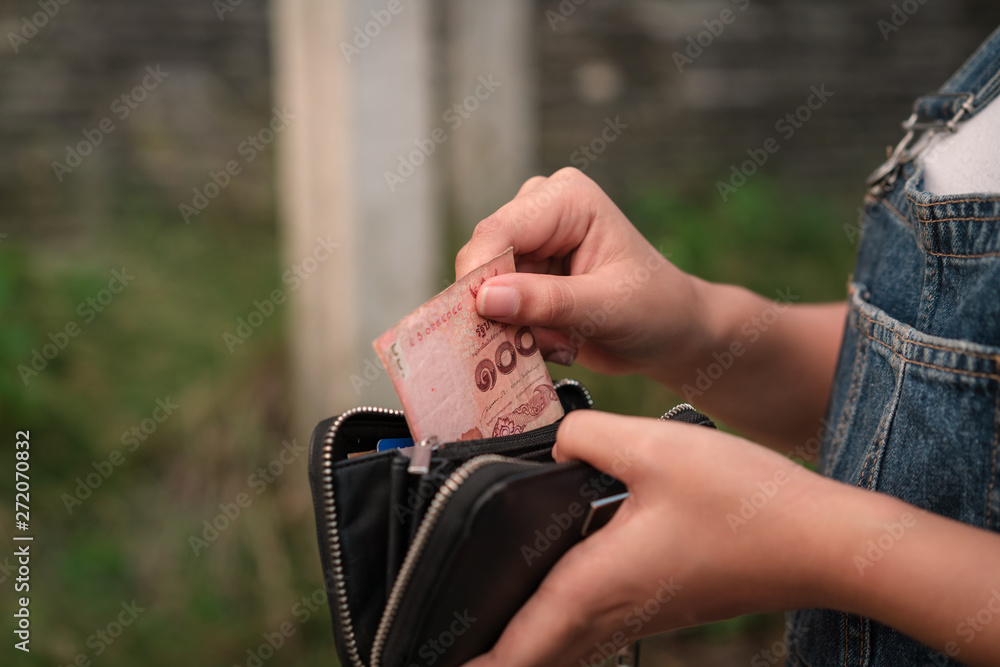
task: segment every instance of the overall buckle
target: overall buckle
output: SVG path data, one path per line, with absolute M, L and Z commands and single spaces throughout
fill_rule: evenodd
M 867 182 L 873 194 L 886 191 L 894 184 L 900 167 L 911 162 L 925 150 L 935 136 L 942 132 L 954 133 L 959 122 L 969 113 L 973 111 L 972 102 L 975 94 L 969 93 L 949 93 L 936 95 L 938 97 L 960 97 L 965 98 L 954 116 L 947 121 L 936 119 L 922 119 L 915 109 L 907 120 L 902 123 L 902 128 L 907 132 L 895 149 L 887 149 L 888 159 L 868 177 Z

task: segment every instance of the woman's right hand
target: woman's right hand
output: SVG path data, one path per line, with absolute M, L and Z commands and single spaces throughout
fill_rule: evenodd
M 478 293 L 477 308 L 482 316 L 502 322 L 531 325 L 546 359 L 568 365 L 576 359 L 588 368 L 607 374 L 642 373 L 660 376 L 673 359 L 698 357 L 690 354 L 703 338 L 698 280 L 676 268 L 641 235 L 598 185 L 577 169 L 565 168 L 548 177 L 536 176 L 525 183 L 512 201 L 478 224 L 470 241 L 461 249 L 456 260 L 456 276 L 462 276 L 513 245 L 517 272 L 490 278 Z

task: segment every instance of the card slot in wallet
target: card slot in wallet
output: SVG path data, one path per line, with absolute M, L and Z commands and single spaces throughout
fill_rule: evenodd
M 387 542 L 386 573 L 386 590 L 391 589 L 410 543 L 413 531 L 414 519 L 418 509 L 416 502 L 420 499 L 416 494 L 416 488 L 419 484 L 420 480 L 407 472 L 408 460 L 403 457 L 393 457 L 390 469 L 390 499 L 388 523 L 389 536 Z

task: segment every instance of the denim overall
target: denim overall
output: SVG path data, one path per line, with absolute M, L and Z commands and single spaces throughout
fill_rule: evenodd
M 828 411 L 820 468 L 823 474 L 858 487 L 889 494 L 924 509 L 981 528 L 1000 532 L 1000 270 L 1000 193 L 938 196 L 923 189 L 921 160 L 934 158 L 925 152 L 930 134 L 962 130 L 962 121 L 973 116 L 1000 93 L 1000 30 L 996 31 L 938 93 L 917 99 L 912 117 L 903 125 L 908 134 L 888 162 L 871 176 L 855 272 L 849 286 L 849 311 Z M 888 666 L 960 665 L 971 634 L 955 618 L 952 658 L 871 619 L 829 610 L 809 609 L 788 614 L 788 666 Z M 861 578 L 866 568 L 878 568 L 879 548 L 906 549 L 905 535 L 888 534 L 856 563 Z M 963 568 L 960 555 L 948 567 Z

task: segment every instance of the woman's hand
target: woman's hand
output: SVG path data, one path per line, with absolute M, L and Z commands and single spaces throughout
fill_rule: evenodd
M 494 649 L 468 667 L 514 667 L 572 665 L 623 647 L 638 637 L 751 612 L 811 606 L 820 599 L 809 570 L 817 564 L 815 553 L 808 558 L 810 524 L 814 524 L 824 492 L 841 487 L 775 453 L 734 436 L 700 426 L 587 411 L 569 412 L 559 429 L 555 453 L 556 460 L 581 459 L 627 483 L 630 494 L 609 524 L 571 550 L 558 562 L 532 598 L 512 620 Z
M 513 245 L 518 272 L 489 279 L 480 291 L 476 304 L 481 315 L 501 321 L 536 326 L 536 338 L 547 359 L 569 365 L 576 357 L 586 366 L 603 373 L 654 373 L 697 341 L 699 301 L 696 295 L 698 281 L 671 265 L 632 225 L 608 197 L 594 182 L 574 168 L 565 168 L 548 177 L 536 177 L 526 182 L 513 200 L 477 226 L 469 243 L 457 254 L 456 275 L 460 277 Z
M 706 427 L 583 410 L 568 413 L 561 424 L 554 453 L 557 460 L 581 459 L 626 483 L 630 494 L 609 523 L 572 549 L 553 568 L 534 595 L 512 619 L 494 648 L 465 667 L 524 667 L 595 664 L 636 639 L 662 631 L 754 612 L 820 607 L 873 618 L 969 665 L 1000 665 L 1000 535 L 928 513 L 892 497 L 832 481 L 748 441 Z
M 658 380 L 694 404 L 759 441 L 784 452 L 815 436 L 826 408 L 846 312 L 845 304 L 814 306 L 777 303 L 738 287 L 707 283 L 676 268 L 641 235 L 601 189 L 579 171 L 568 167 L 548 177 L 534 177 L 524 184 L 515 198 L 481 223 L 456 258 L 456 274 L 460 277 L 513 245 L 517 271 L 487 280 L 477 295 L 477 309 L 482 316 L 518 325 L 531 324 L 545 359 L 569 365 L 577 358 L 584 366 L 605 374 L 641 373 Z M 798 299 L 789 287 L 787 300 Z

